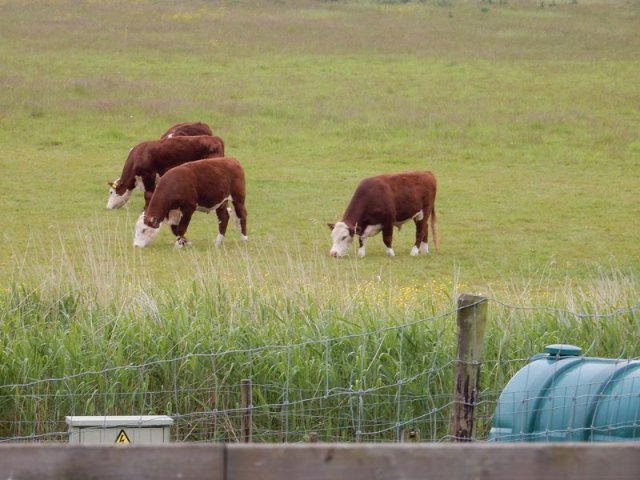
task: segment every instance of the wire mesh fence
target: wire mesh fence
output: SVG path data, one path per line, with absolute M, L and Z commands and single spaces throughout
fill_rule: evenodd
M 69 435 L 65 417 L 83 415 L 169 415 L 174 421 L 172 437 L 175 442 L 243 442 L 242 424 L 250 412 L 252 441 L 265 443 L 318 441 L 327 442 L 399 442 L 406 441 L 441 442 L 451 440 L 450 426 L 453 409 L 454 370 L 458 362 L 455 341 L 455 308 L 436 316 L 408 323 L 333 338 L 315 338 L 291 345 L 261 345 L 254 348 L 191 354 L 170 358 L 150 358 L 145 362 L 107 365 L 102 370 L 72 371 L 51 378 L 4 378 L 0 391 L 0 442 L 66 442 Z M 539 307 L 518 307 L 491 298 L 489 318 L 502 319 L 488 328 L 481 370 L 480 390 L 475 405 L 475 440 L 483 441 L 488 439 L 499 395 L 509 379 L 548 343 L 574 343 L 581 330 L 592 331 L 594 323 L 617 324 L 615 351 L 622 355 L 637 352 L 640 305 L 613 310 L 608 314 L 569 311 Z M 539 330 L 516 334 L 514 326 L 525 316 L 540 326 Z M 584 353 L 598 353 L 609 340 L 595 338 Z M 249 404 L 243 404 L 241 382 L 250 379 L 251 393 Z M 638 397 L 634 421 L 639 422 L 640 402 Z M 547 331 L 544 324 L 565 326 Z

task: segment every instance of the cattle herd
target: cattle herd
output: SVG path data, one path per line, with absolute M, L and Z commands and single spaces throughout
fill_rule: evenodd
M 240 229 L 242 241 L 247 241 L 247 211 L 245 207 L 245 172 L 236 158 L 225 156 L 224 142 L 204 122 L 176 124 L 165 132 L 160 139 L 139 143 L 130 150 L 119 178 L 109 183 L 110 187 L 107 209 L 116 209 L 125 205 L 136 187 L 144 193 L 144 210 L 136 222 L 134 246 L 145 247 L 158 235 L 161 224 L 168 224 L 177 238 L 175 245 L 178 249 L 191 244 L 185 236 L 191 217 L 196 210 L 207 212 L 215 211 L 218 218 L 218 234 L 215 244 L 220 245 L 223 241 L 230 218 L 234 218 Z M 340 221 L 330 225 L 332 244 L 330 256 L 339 257 L 347 254 L 357 234 L 359 241 L 358 256 L 364 257 L 366 239 L 381 232 L 388 256 L 394 256 L 392 245 L 393 229 L 410 220 L 414 221 L 416 229 L 415 243 L 410 254 L 428 253 L 428 225 L 430 221 L 434 245 L 438 246 L 435 200 L 437 185 L 434 173 L 423 171 L 396 173 L 362 179 Z

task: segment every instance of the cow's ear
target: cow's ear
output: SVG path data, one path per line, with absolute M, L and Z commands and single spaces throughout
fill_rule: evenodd
M 113 182 L 107 182 L 107 183 L 110 187 L 115 189 L 115 183 Z
M 155 229 L 159 228 L 160 223 L 158 219 L 155 217 L 150 217 L 148 220 L 149 223 L 148 224 L 150 227 Z
M 327 223 L 328 226 L 331 231 L 333 231 L 333 230 L 335 226 L 335 224 L 331 223 Z

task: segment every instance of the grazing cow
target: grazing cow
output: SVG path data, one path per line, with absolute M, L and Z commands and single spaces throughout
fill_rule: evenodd
M 212 157 L 224 157 L 224 143 L 222 139 L 216 136 L 183 136 L 152 141 L 142 142 L 131 149 L 125 163 L 120 177 L 113 182 L 107 182 L 111 186 L 107 203 L 107 209 L 116 209 L 122 207 L 129 199 L 134 188 L 137 187 L 145 193 L 145 210 L 148 205 L 154 190 L 157 179 L 166 173 L 169 169 L 187 162 Z
M 358 186 L 340 222 L 330 225 L 332 241 L 331 256 L 336 257 L 345 255 L 352 243 L 355 235 L 359 236 L 358 256 L 365 257 L 365 240 L 381 231 L 388 256 L 395 256 L 392 246 L 393 226 L 400 228 L 403 223 L 413 219 L 416 226 L 416 240 L 410 254 L 415 257 L 419 252 L 428 253 L 428 231 L 427 222 L 430 216 L 434 243 L 438 247 L 435 201 L 437 186 L 435 176 L 430 172 L 408 172 L 396 174 L 387 174 L 364 179 Z
M 148 208 L 138 219 L 135 230 L 134 247 L 144 247 L 155 238 L 162 223 L 169 224 L 177 238 L 175 245 L 178 249 L 191 243 L 184 237 L 193 213 L 197 210 L 208 212 L 215 210 L 219 221 L 216 245 L 220 245 L 223 241 L 230 216 L 230 211 L 236 215 L 243 242 L 247 240 L 245 197 L 245 177 L 243 169 L 237 160 L 231 157 L 205 159 L 187 163 L 169 170 L 159 181 Z M 233 209 L 227 209 L 227 201 L 232 201 Z
M 173 126 L 162 135 L 161 139 L 177 137 L 178 136 L 191 136 L 206 135 L 211 136 L 213 135 L 212 131 L 209 126 L 205 123 L 199 122 L 193 123 L 179 123 Z

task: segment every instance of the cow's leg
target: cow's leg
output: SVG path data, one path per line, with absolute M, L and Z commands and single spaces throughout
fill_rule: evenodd
M 386 247 L 387 255 L 391 257 L 395 256 L 394 249 L 393 251 L 392 245 L 393 227 L 393 223 L 387 223 L 383 228 L 382 232 L 383 236 L 383 241 Z
M 247 230 L 247 211 L 244 205 L 244 198 L 236 198 L 234 195 L 233 200 L 233 206 L 235 213 L 239 220 L 239 224 L 241 233 L 241 237 L 242 241 L 248 241 Z
M 424 216 L 424 236 L 420 246 L 421 253 L 427 254 L 429 253 L 428 236 L 428 224 L 430 216 L 427 212 L 431 211 L 432 207 L 429 205 L 424 205 L 423 209 L 425 213 Z M 430 219 L 433 220 L 433 218 Z
M 423 217 L 419 220 L 415 219 L 416 233 L 416 238 L 414 246 L 409 254 L 412 256 L 417 256 L 421 250 L 425 253 L 428 253 L 428 246 L 425 242 L 427 226 L 427 221 L 425 217 Z M 424 246 L 426 246 L 426 251 L 424 250 Z
M 363 258 L 365 255 L 365 244 L 367 237 L 361 235 L 360 237 L 359 235 L 359 244 L 358 253 L 357 253 L 360 258 Z
M 143 212 L 144 210 L 145 212 L 149 204 L 153 195 L 155 188 L 155 182 L 156 178 L 155 175 L 142 175 L 142 182 L 144 189 L 144 195 L 145 203 Z
M 143 211 L 147 211 L 146 210 L 150 202 L 153 195 L 153 191 L 145 190 L 144 195 L 145 204 L 144 205 Z
M 191 218 L 196 208 L 182 208 L 182 216 L 179 221 L 178 225 L 172 225 L 171 227 L 174 234 L 176 235 L 177 239 L 175 244 L 175 248 L 181 248 L 185 246 L 189 246 L 192 244 L 185 238 L 185 234 Z
M 226 231 L 230 217 L 229 212 L 227 208 L 227 202 L 225 202 L 216 209 L 216 214 L 218 218 L 218 228 L 219 232 L 215 242 L 215 246 L 220 246 L 224 240 Z

